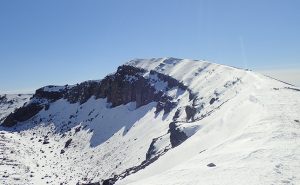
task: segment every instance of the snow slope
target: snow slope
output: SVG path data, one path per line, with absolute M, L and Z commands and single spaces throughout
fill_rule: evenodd
M 299 184 L 300 167 L 299 162 L 300 151 L 299 147 L 300 127 L 300 89 L 253 72 L 203 61 L 169 58 L 148 59 L 141 59 L 132 60 L 124 65 L 145 69 L 143 77 L 149 81 L 156 92 L 163 92 L 165 96 L 169 97 L 172 104 L 170 111 L 157 111 L 160 103 L 164 107 L 167 102 L 153 101 L 138 108 L 134 102 L 112 107 L 108 99 L 92 96 L 84 103 L 71 103 L 64 98 L 52 102 L 33 117 L 10 128 L 2 127 L 0 134 L 0 153 L 3 157 L 0 163 L 0 184 L 70 184 L 94 182 L 103 183 L 105 179 L 112 178 L 116 184 L 175 185 L 206 184 Z M 161 78 L 161 74 L 169 76 L 184 85 L 170 86 L 173 81 Z M 44 91 L 54 92 L 63 91 L 63 87 L 45 87 Z M 136 77 L 129 75 L 124 79 L 136 84 Z M 207 167 L 212 162 L 216 167 Z M 38 100 L 32 98 L 31 103 Z
M 299 91 L 284 88 L 284 85 L 275 81 L 266 81 L 258 75 L 256 81 L 251 83 L 252 85 L 240 91 L 238 96 L 220 108 L 217 112 L 206 118 L 200 121 L 195 123 L 201 125 L 201 129 L 193 136 L 181 145 L 175 148 L 159 159 L 155 163 L 144 170 L 125 179 L 117 184 L 172 185 L 209 184 L 300 184 L 300 149 L 300 125 L 299 121 L 300 117 L 300 102 Z M 217 166 L 212 168 L 206 165 L 213 163 Z M 273 90 L 274 87 L 280 90 Z

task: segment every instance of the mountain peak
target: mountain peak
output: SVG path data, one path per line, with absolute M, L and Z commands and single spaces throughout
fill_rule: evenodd
M 183 59 L 171 57 L 162 57 L 164 58 L 160 58 L 142 59 L 134 59 L 126 63 L 125 65 L 129 65 L 146 69 L 147 70 L 152 70 L 157 69 L 157 70 L 161 67 L 168 65 L 170 66 L 175 65 L 181 62 L 187 61 L 192 62 L 202 62 L 198 60 Z

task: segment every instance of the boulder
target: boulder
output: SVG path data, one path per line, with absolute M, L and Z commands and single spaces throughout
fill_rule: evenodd
M 213 163 L 210 163 L 206 166 L 209 167 L 215 167 L 217 166 Z

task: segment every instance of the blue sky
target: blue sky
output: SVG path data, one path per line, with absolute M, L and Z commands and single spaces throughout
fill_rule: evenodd
M 108 73 L 112 72 L 120 65 L 133 58 L 146 58 L 172 56 L 180 58 L 203 59 L 218 63 L 257 70 L 269 70 L 300 69 L 300 1 L 296 0 L 246 0 L 151 0 L 147 1 L 137 0 L 87 0 L 53 0 L 49 1 L 31 0 L 0 0 L 0 62 L 1 66 L 0 79 L 0 92 L 28 91 L 49 84 L 71 84 L 90 79 L 100 79 Z

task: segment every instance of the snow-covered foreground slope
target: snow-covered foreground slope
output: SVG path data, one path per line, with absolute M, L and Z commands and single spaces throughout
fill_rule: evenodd
M 7 111 L 2 118 L 6 117 L 0 130 L 0 184 L 70 184 L 96 182 L 100 184 L 186 185 L 195 184 L 299 184 L 300 162 L 300 90 L 294 87 L 256 73 L 202 61 L 162 58 L 146 60 L 133 60 L 120 67 L 117 72 L 100 81 L 90 81 L 74 86 L 50 86 L 39 89 L 33 97 L 26 105 L 7 117 Z
M 238 96 L 220 108 L 217 112 L 195 124 L 201 125 L 201 129 L 194 135 L 182 144 L 167 153 L 146 169 L 126 178 L 117 184 L 169 185 L 214 184 L 300 184 L 300 121 L 300 102 L 299 91 L 283 88 L 284 85 L 273 81 L 265 82 L 262 87 L 261 79 L 257 78 L 249 87 L 242 90 Z M 207 167 L 211 163 L 215 164 L 217 167 Z M 275 91 L 274 87 L 280 89 Z

